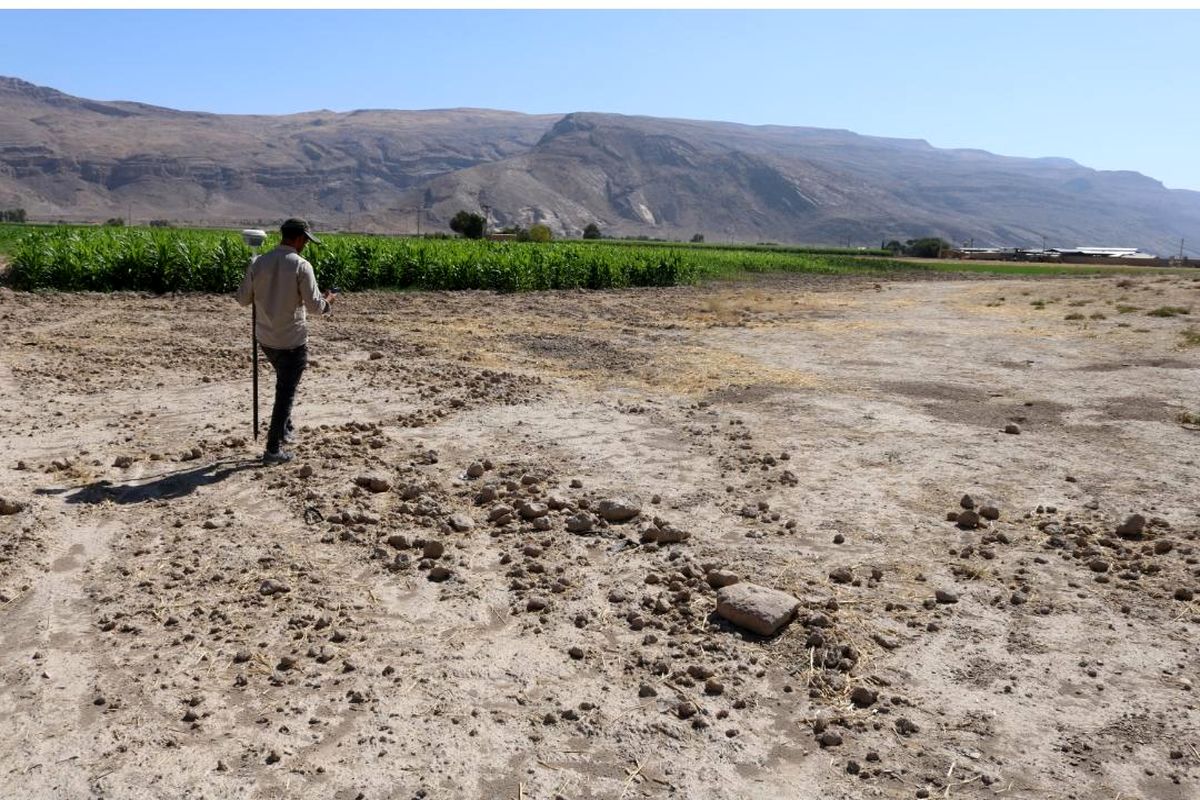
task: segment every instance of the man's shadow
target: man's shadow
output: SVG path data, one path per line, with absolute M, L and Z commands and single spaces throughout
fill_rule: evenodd
M 107 479 L 101 480 L 75 488 L 38 489 L 33 493 L 41 495 L 65 495 L 65 501 L 69 504 L 99 504 L 107 501 L 120 505 L 176 499 L 189 495 L 201 487 L 219 483 L 237 472 L 262 466 L 260 459 L 242 459 L 234 461 L 223 461 L 160 475 L 144 483 L 115 484 Z

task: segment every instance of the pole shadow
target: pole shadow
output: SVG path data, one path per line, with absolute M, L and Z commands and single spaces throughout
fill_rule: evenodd
M 220 461 L 184 470 L 163 474 L 145 482 L 117 484 L 105 479 L 74 488 L 37 489 L 34 493 L 40 495 L 64 495 L 65 503 L 91 505 L 109 502 L 122 505 L 178 499 L 191 494 L 200 488 L 218 483 L 238 472 L 263 466 L 259 459 L 242 459 L 235 461 Z

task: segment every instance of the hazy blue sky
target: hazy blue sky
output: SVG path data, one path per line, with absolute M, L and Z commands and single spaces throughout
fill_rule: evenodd
M 284 113 L 315 109 L 488 107 L 540 113 L 586 110 L 706 119 L 843 128 L 866 134 L 926 139 L 938 147 L 976 147 L 1007 155 L 1069 157 L 1094 168 L 1138 170 L 1174 188 L 1200 189 L 1200 57 L 1200 11 L 749 11 L 582 12 L 560 11 L 0 11 L 0 73 L 94 99 L 129 99 L 178 108 L 228 113 Z

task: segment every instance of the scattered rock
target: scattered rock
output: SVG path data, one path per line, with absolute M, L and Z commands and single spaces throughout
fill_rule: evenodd
M 881 633 L 876 633 L 872 635 L 873 642 L 874 641 L 886 650 L 893 650 L 899 648 L 899 642 Z
M 817 740 L 821 747 L 825 748 L 839 746 L 843 743 L 843 738 L 838 732 L 827 729 L 818 736 Z
M 935 599 L 938 604 L 956 604 L 959 599 L 958 595 L 952 592 L 945 590 L 939 589 L 935 591 Z
M 589 532 L 595 529 L 598 523 L 598 519 L 590 513 L 585 511 L 581 511 L 567 519 L 566 524 L 566 531 L 573 533 L 582 533 Z
M 717 614 L 732 623 L 763 636 L 771 636 L 793 619 L 800 605 L 800 601 L 785 592 L 755 584 L 739 582 L 722 588 L 717 593 Z
M 849 567 L 844 566 L 834 569 L 828 574 L 831 581 L 837 584 L 849 584 L 853 579 L 853 573 Z
M 684 542 L 691 537 L 690 532 L 676 527 L 657 518 L 653 523 L 645 525 L 640 531 L 641 541 L 646 542 L 655 542 L 663 544 Z
M 26 508 L 26 504 L 21 502 L 0 497 L 0 515 L 14 515 L 21 512 Z
M 384 477 L 377 475 L 361 475 L 356 477 L 354 482 L 359 486 L 373 493 L 380 493 L 388 491 L 391 487 L 390 481 Z
M 272 596 L 278 594 L 286 593 L 290 592 L 290 587 L 284 583 L 278 582 L 272 579 L 265 579 L 260 584 L 258 592 L 265 596 Z
M 968 494 L 964 494 L 960 501 L 960 504 L 963 509 L 970 510 L 975 508 L 976 504 L 973 498 Z
M 452 573 L 449 569 L 443 566 L 434 566 L 429 572 L 427 576 L 428 580 L 435 582 L 443 582 L 449 579 Z
M 734 572 L 726 570 L 712 570 L 707 573 L 706 580 L 712 588 L 718 589 L 735 584 L 739 582 L 739 578 Z
M 994 521 L 1000 519 L 1000 511 L 996 506 L 986 505 L 981 507 L 979 511 L 980 516 L 988 520 Z
M 1141 514 L 1131 514 L 1116 530 L 1116 534 L 1122 538 L 1131 539 L 1139 539 L 1143 536 L 1146 525 L 1146 520 Z
M 549 508 L 556 511 L 570 509 L 572 506 L 570 499 L 556 493 L 552 493 L 546 496 L 545 501 Z
M 422 553 L 423 558 L 434 559 L 441 558 L 444 554 L 445 550 L 445 546 L 441 541 L 431 540 L 425 543 Z
M 1110 563 L 1100 558 L 1096 558 L 1091 560 L 1088 564 L 1089 567 L 1093 572 L 1102 573 L 1108 572 L 1110 568 Z
M 604 520 L 611 523 L 622 523 L 631 520 L 639 515 L 641 510 L 639 505 L 625 498 L 607 498 L 600 501 L 597 505 L 596 512 Z
M 540 503 L 523 503 L 518 507 L 518 512 L 521 517 L 526 520 L 534 520 L 546 516 L 549 512 L 549 508 L 546 504 Z
M 450 526 L 456 531 L 460 532 L 464 532 L 472 530 L 474 526 L 474 521 L 469 515 L 462 513 L 457 513 L 450 516 L 449 521 Z
M 859 686 L 851 691 L 850 698 L 851 702 L 857 707 L 864 708 L 871 706 L 877 701 L 878 697 L 876 692 L 864 686 Z
M 972 510 L 965 510 L 959 514 L 956 521 L 959 528 L 966 530 L 971 530 L 980 526 L 980 515 L 976 512 Z
M 113 463 L 113 467 L 124 469 L 131 467 L 134 462 L 133 458 L 126 455 L 116 457 Z
M 1174 593 L 1174 599 L 1178 601 L 1189 602 L 1193 600 L 1194 596 L 1193 590 L 1185 587 L 1178 587 Z
M 1008 423 L 1005 427 L 1004 432 L 1007 434 L 1017 435 L 1021 434 L 1021 430 L 1020 426 L 1015 423 Z
M 919 732 L 920 728 L 917 724 L 905 717 L 901 717 L 895 721 L 895 729 L 900 734 L 906 736 Z

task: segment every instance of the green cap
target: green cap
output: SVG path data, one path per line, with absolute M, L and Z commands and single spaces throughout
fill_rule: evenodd
M 305 220 L 297 218 L 289 218 L 283 222 L 280 229 L 282 234 L 285 238 L 299 234 L 303 234 L 309 240 L 317 244 L 322 244 L 321 240 L 316 237 L 312 232 L 309 223 Z

